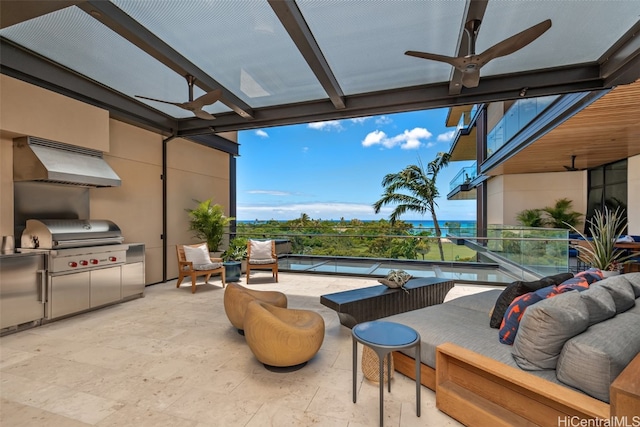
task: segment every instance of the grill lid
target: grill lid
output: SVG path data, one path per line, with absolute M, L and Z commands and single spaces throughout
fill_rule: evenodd
M 33 220 L 26 220 L 26 227 L 22 234 L 21 243 L 22 248 L 33 248 L 50 249 L 70 247 L 79 247 L 109 244 L 118 244 L 124 241 L 119 227 L 110 220 L 91 220 L 45 219 Z

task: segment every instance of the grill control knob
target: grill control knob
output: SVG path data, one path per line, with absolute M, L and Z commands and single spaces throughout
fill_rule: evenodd
M 70 267 L 74 268 L 78 266 L 78 263 L 73 261 L 68 263 L 69 267 Z
M 81 260 L 80 263 L 81 266 L 87 266 L 88 264 L 89 263 L 85 260 Z
M 96 259 L 91 259 L 90 262 L 91 264 L 95 265 L 99 263 L 100 262 Z
M 110 256 L 112 257 L 109 257 L 109 261 L 112 262 L 118 261 L 116 260 L 118 259 L 114 256 Z

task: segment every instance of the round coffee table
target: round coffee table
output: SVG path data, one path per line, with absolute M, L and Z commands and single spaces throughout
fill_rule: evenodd
M 355 325 L 352 330 L 353 352 L 353 402 L 356 403 L 357 359 L 357 346 L 358 342 L 371 348 L 378 355 L 379 363 L 380 411 L 380 425 L 383 426 L 383 404 L 384 382 L 384 370 L 383 366 L 385 355 L 389 354 L 393 351 L 409 348 L 415 348 L 416 371 L 416 406 L 417 416 L 420 417 L 420 399 L 421 395 L 420 382 L 420 336 L 417 331 L 405 325 L 392 322 L 382 321 L 371 321 Z M 388 391 L 391 392 L 391 367 L 390 357 L 387 359 Z

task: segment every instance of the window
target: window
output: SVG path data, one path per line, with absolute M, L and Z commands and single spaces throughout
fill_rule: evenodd
M 589 170 L 589 185 L 587 205 L 587 221 L 591 219 L 594 214 L 597 210 L 602 210 L 604 206 L 614 210 L 619 207 L 626 210 L 624 215 L 626 223 L 627 196 L 627 159 Z

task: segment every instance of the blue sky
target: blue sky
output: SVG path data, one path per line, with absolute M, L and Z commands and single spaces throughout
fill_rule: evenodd
M 383 194 L 382 179 L 386 174 L 398 172 L 410 164 L 417 164 L 420 160 L 425 164 L 434 159 L 438 152 L 448 151 L 455 129 L 444 127 L 448 109 L 432 110 L 268 128 L 239 132 L 240 156 L 237 160 L 237 219 L 242 220 L 266 219 L 286 220 L 298 218 L 303 212 L 315 219 L 358 219 L 365 220 L 387 218 L 393 208 L 388 206 L 376 215 L 371 205 Z M 448 201 L 449 183 L 463 166 L 467 166 L 471 162 L 453 162 L 438 175 L 437 183 L 440 194 L 437 213 L 439 220 L 475 220 L 475 201 Z M 413 213 L 401 218 L 407 220 L 431 220 L 430 215 L 423 217 Z

